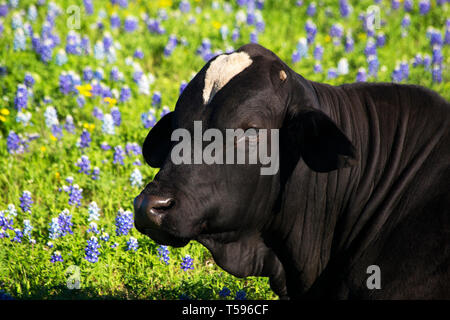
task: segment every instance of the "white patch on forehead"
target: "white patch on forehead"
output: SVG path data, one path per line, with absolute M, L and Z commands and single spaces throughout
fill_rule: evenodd
M 237 52 L 227 55 L 226 54 L 218 56 L 210 65 L 206 72 L 203 93 L 203 100 L 205 105 L 209 103 L 217 92 L 222 88 L 235 76 L 241 72 L 250 65 L 251 65 L 252 61 L 246 52 Z

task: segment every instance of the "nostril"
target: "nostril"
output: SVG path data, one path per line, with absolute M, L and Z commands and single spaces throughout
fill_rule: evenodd
M 154 196 L 150 196 L 148 206 L 151 212 L 153 213 L 160 214 L 164 213 L 170 209 L 175 205 L 175 201 L 173 198 L 167 197 Z

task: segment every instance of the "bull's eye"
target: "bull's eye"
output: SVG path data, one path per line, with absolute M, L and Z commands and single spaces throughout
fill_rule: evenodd
M 255 143 L 258 141 L 259 135 L 259 128 L 256 128 L 252 127 L 245 130 L 243 135 L 242 136 L 238 138 L 237 142 L 247 141 L 250 143 Z

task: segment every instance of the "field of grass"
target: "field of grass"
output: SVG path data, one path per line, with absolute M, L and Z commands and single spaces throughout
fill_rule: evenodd
M 149 128 L 165 109 L 173 109 L 182 86 L 215 54 L 255 41 L 272 50 L 305 78 L 337 85 L 357 81 L 398 81 L 423 85 L 450 99 L 449 67 L 450 27 L 449 3 L 445 1 L 422 1 L 375 1 L 371 0 L 349 1 L 321 0 L 311 6 L 311 1 L 281 0 L 252 1 L 164 0 L 139 1 L 73 0 L 36 1 L 24 0 L 0 1 L 0 169 L 0 298 L 29 299 L 277 299 L 270 289 L 266 278 L 237 279 L 220 269 L 205 248 L 193 241 L 183 248 L 162 248 L 150 239 L 127 227 L 127 218 L 117 219 L 119 212 L 133 211 L 133 200 L 157 172 L 146 165 L 135 143 L 141 146 Z M 79 279 L 79 290 L 67 283 L 74 278 Z M 167 264 L 159 252 L 167 249 L 169 256 Z M 93 200 L 100 209 L 98 218 L 92 208 Z M 316 33 L 305 27 L 306 21 L 317 29 Z M 192 260 L 192 268 L 186 268 L 187 254 Z M 303 39 L 308 39 L 307 49 L 302 45 Z M 101 246 L 97 249 L 92 248 L 93 241 Z M 374 24 L 369 18 L 375 12 Z M 69 213 L 60 215 L 66 208 Z

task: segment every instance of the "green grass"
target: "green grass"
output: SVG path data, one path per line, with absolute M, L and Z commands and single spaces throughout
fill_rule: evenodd
M 140 19 L 138 31 L 129 34 L 121 30 L 111 30 L 108 18 L 104 19 L 105 28 L 121 46 L 115 63 L 95 60 L 93 56 L 68 56 L 68 62 L 61 67 L 52 62 L 45 65 L 31 49 L 30 38 L 27 51 L 17 52 L 13 49 L 14 32 L 11 27 L 11 14 L 3 18 L 4 32 L 0 39 L 0 66 L 7 66 L 7 76 L 0 76 L 0 109 L 5 108 L 10 112 L 0 124 L 0 191 L 0 210 L 5 210 L 10 202 L 18 208 L 18 215 L 14 220 L 14 227 L 23 228 L 23 219 L 30 219 L 34 228 L 32 234 L 36 244 L 10 242 L 13 231 L 8 231 L 10 238 L 0 239 L 0 289 L 18 299 L 177 299 L 183 294 L 195 299 L 219 299 L 218 292 L 225 286 L 231 289 L 231 300 L 237 290 L 245 289 L 248 299 L 277 299 L 269 288 L 267 279 L 254 277 L 239 279 L 228 274 L 215 264 L 209 252 L 195 241 L 183 248 L 170 248 L 170 264 L 166 265 L 158 259 L 156 243 L 133 229 L 130 234 L 138 239 L 139 249 L 135 252 L 125 251 L 127 236 L 115 236 L 114 222 L 118 209 L 132 210 L 133 199 L 141 190 L 130 185 L 129 179 L 136 157 L 127 157 L 124 166 L 112 164 L 113 150 L 103 151 L 99 146 L 103 140 L 114 146 L 134 142 L 142 143 L 148 131 L 141 123 L 140 114 L 151 109 L 151 96 L 141 95 L 132 79 L 133 68 L 124 62 L 139 47 L 144 51 L 144 60 L 137 60 L 144 72 L 153 74 L 156 80 L 151 86 L 151 92 L 158 91 L 162 92 L 162 104 L 173 108 L 177 100 L 181 81 L 188 81 L 206 62 L 194 53 L 204 37 L 211 40 L 213 50 L 225 48 L 230 45 L 236 48 L 248 42 L 250 33 L 255 27 L 242 24 L 240 38 L 235 44 L 230 38 L 224 41 L 215 25 L 227 25 L 231 33 L 235 25 L 236 12 L 240 10 L 233 0 L 231 13 L 212 9 L 210 1 L 191 1 L 191 7 L 203 7 L 202 13 L 179 14 L 178 1 L 173 1 L 172 5 L 166 8 L 170 19 L 161 23 L 167 30 L 164 35 L 156 35 L 149 32 Z M 324 72 L 317 75 L 313 71 L 314 60 L 310 49 L 309 57 L 295 64 L 291 64 L 291 57 L 299 38 L 305 36 L 306 6 L 294 6 L 295 1 L 267 0 L 262 14 L 267 27 L 258 37 L 259 43 L 269 48 L 307 79 L 335 84 L 354 82 L 357 69 L 368 66 L 363 52 L 366 40 L 358 15 L 374 2 L 370 0 L 353 1 L 353 13 L 347 20 L 340 17 L 337 1 L 320 1 L 314 21 L 319 29 L 315 40 L 325 47 L 322 63 Z M 444 32 L 445 21 L 449 16 L 449 4 L 439 8 L 434 1 L 431 12 L 424 16 L 418 14 L 417 4 L 411 15 L 411 24 L 408 37 L 400 37 L 400 23 L 404 13 L 402 9 L 392 12 L 387 11 L 390 1 L 380 3 L 382 19 L 387 22 L 381 29 L 387 36 L 386 46 L 377 50 L 381 69 L 377 78 L 368 81 L 391 81 L 391 73 L 397 62 L 403 59 L 411 60 L 417 52 L 432 54 L 426 35 L 427 26 L 432 26 Z M 63 95 L 59 90 L 59 76 L 62 71 L 73 71 L 81 75 L 85 66 L 103 69 L 106 78 L 103 82 L 112 89 L 119 89 L 126 83 L 132 90 L 132 100 L 117 104 L 122 114 L 122 123 L 113 136 L 102 134 L 102 122 L 92 116 L 93 107 L 98 106 L 107 114 L 110 107 L 99 98 L 86 98 L 87 102 L 83 109 L 76 106 L 76 94 Z M 91 27 L 98 19 L 99 9 L 104 8 L 107 15 L 114 11 L 123 19 L 129 14 L 139 17 L 145 12 L 151 17 L 156 17 L 160 1 L 131 1 L 128 9 L 113 8 L 107 0 L 95 1 L 95 10 L 92 16 L 81 14 L 81 27 L 77 32 L 90 38 L 92 49 L 95 42 L 102 38 L 103 31 Z M 95 200 L 101 209 L 100 227 L 111 235 L 109 243 L 101 242 L 99 262 L 93 264 L 84 259 L 88 224 L 87 204 Z M 429 87 L 450 100 L 449 45 L 443 47 L 444 65 L 442 83 L 434 83 L 430 73 L 422 67 L 411 68 L 408 82 Z M 61 123 L 69 113 L 75 119 L 76 135 L 65 132 L 62 140 L 54 141 L 44 121 L 45 96 L 51 97 Z M 25 127 L 15 121 L 17 110 L 13 107 L 17 84 L 22 83 L 26 72 L 31 73 L 36 80 L 27 110 L 32 114 L 31 124 Z M 73 217 L 73 234 L 53 241 L 55 246 L 52 250 L 47 246 L 49 221 L 67 207 Z M 342 23 L 346 31 L 351 29 L 355 42 L 355 51 L 346 54 L 342 46 L 334 47 L 327 37 L 330 26 L 338 22 Z M 6 147 L 6 138 L 11 130 L 21 134 L 38 132 L 40 139 L 30 142 L 27 153 L 17 155 L 9 154 Z M 67 176 L 73 176 L 75 182 L 83 188 L 83 199 L 81 208 L 69 206 L 67 193 L 58 191 Z M 82 154 L 87 154 L 93 166 L 101 167 L 100 179 L 96 181 L 78 171 L 75 163 Z M 351 73 L 333 80 L 326 79 L 327 68 L 335 67 L 341 57 L 347 57 Z M 81 275 L 81 288 L 76 290 L 67 289 L 65 270 L 72 265 L 79 266 Z M 75 146 L 85 124 L 94 124 L 91 147 L 83 153 Z M 170 33 L 187 38 L 188 46 L 178 45 L 171 56 L 165 58 L 163 51 Z M 30 190 L 34 202 L 31 214 L 24 214 L 19 207 L 19 198 L 24 190 Z M 68 29 L 66 24 L 67 14 L 57 16 L 55 29 L 61 38 L 60 48 L 64 48 Z M 124 82 L 111 82 L 108 76 L 112 66 L 117 66 L 125 76 Z M 194 270 L 184 271 L 180 268 L 181 260 L 187 253 L 194 259 Z M 32 27 L 39 34 L 47 8 L 38 6 L 39 17 Z M 145 183 L 149 183 L 157 171 L 147 166 L 140 166 Z M 50 263 L 50 256 L 56 250 L 62 251 L 63 263 Z M 71 4 L 82 5 L 82 1 L 69 1 L 57 0 L 63 11 Z M 26 10 L 33 1 L 22 0 L 15 12 Z M 117 249 L 109 248 L 111 242 L 119 242 Z M 192 15 L 197 22 L 189 26 L 188 21 Z M 327 7 L 332 13 L 331 17 L 324 14 Z

